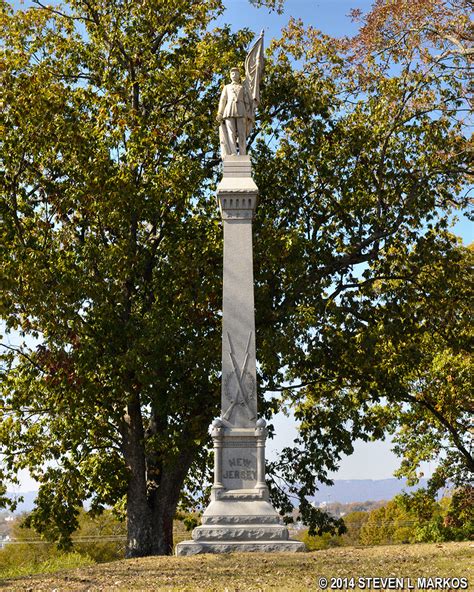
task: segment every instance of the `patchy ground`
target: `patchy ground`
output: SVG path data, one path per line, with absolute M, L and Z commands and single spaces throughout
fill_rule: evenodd
M 419 590 L 423 582 L 418 582 L 418 578 L 451 578 L 451 581 L 424 581 L 424 589 L 452 590 L 461 589 L 474 590 L 474 542 L 407 545 L 362 548 L 347 547 L 302 554 L 253 554 L 205 555 L 190 557 L 155 557 L 119 561 L 51 574 L 17 578 L 0 581 L 0 590 L 41 592 L 86 591 L 112 591 L 117 592 L 166 590 L 173 591 L 217 591 L 222 592 L 283 591 L 287 592 L 344 589 L 365 590 L 388 589 Z M 377 581 L 371 586 L 367 579 L 361 581 L 357 578 L 404 578 L 387 582 Z M 454 578 L 465 578 L 469 581 L 467 589 L 463 585 L 463 581 L 458 582 Z

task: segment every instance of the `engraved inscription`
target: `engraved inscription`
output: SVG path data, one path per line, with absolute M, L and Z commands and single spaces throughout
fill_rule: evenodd
M 231 480 L 254 481 L 257 479 L 257 474 L 255 464 L 251 459 L 243 457 L 232 457 L 227 459 L 227 464 L 229 468 L 223 472 L 223 478 Z
M 256 480 L 256 471 L 246 470 L 233 470 L 223 472 L 223 476 L 225 479 L 238 480 L 236 479 L 247 480 Z
M 224 380 L 224 392 L 230 404 L 223 416 L 225 420 L 230 418 L 235 407 L 239 407 L 244 409 L 250 419 L 254 419 L 255 415 L 251 406 L 256 397 L 256 386 L 254 378 L 248 371 L 244 371 L 242 375 L 238 378 L 235 372 L 228 374 Z
M 234 466 L 241 467 L 247 467 L 247 468 L 252 466 L 252 462 L 250 459 L 244 458 L 229 458 L 229 465 L 232 467 L 236 467 Z

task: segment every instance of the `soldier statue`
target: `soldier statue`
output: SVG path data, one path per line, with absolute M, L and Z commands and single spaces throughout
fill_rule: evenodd
M 241 83 L 239 69 L 234 67 L 230 71 L 231 83 L 224 86 L 221 95 L 218 109 L 217 120 L 220 125 L 219 133 L 222 157 L 233 155 L 246 155 L 246 141 L 254 124 L 256 108 L 259 102 L 260 94 L 260 81 L 262 76 L 264 63 L 263 50 L 263 30 L 259 38 L 249 52 L 245 62 L 245 80 Z

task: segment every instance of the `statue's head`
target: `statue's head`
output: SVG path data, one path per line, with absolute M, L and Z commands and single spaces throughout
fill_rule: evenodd
M 240 72 L 238 68 L 236 67 L 234 67 L 230 69 L 230 77 L 232 82 L 236 83 L 240 82 Z

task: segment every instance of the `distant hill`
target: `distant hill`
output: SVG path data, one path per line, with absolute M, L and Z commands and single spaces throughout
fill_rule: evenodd
M 407 487 L 405 479 L 399 479 L 391 478 L 380 480 L 335 480 L 334 485 L 330 487 L 325 485 L 320 484 L 319 489 L 311 499 L 318 504 L 335 502 L 346 503 L 369 501 L 374 501 L 389 500 L 403 491 L 413 491 L 426 485 L 427 480 L 423 478 L 416 487 Z M 19 504 L 15 513 L 28 512 L 32 510 L 37 492 L 32 491 L 18 494 L 8 493 L 9 498 L 21 496 L 25 499 Z
M 365 479 L 357 480 L 335 480 L 333 486 L 329 486 L 320 484 L 317 492 L 311 499 L 319 504 L 324 503 L 338 502 L 343 503 L 389 500 L 403 491 L 409 492 L 426 486 L 428 479 L 421 479 L 419 484 L 414 487 L 407 487 L 405 479 L 388 478 L 390 479 L 376 480 Z

